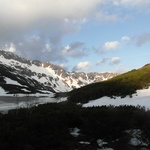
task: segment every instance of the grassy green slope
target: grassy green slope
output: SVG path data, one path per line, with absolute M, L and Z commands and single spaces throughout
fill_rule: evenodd
M 124 97 L 128 95 L 131 95 L 137 91 L 135 90 L 146 88 L 149 86 L 150 80 L 150 64 L 148 64 L 143 67 L 137 70 L 133 70 L 128 72 L 124 74 L 119 75 L 109 80 L 101 82 L 88 85 L 79 89 L 74 90 L 69 93 L 69 100 L 75 102 L 79 102 L 84 103 L 89 101 L 90 100 L 96 99 L 105 96 L 110 96 L 108 97 L 119 96 Z

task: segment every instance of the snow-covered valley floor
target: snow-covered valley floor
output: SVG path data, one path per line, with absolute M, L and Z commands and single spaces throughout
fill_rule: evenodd
M 117 97 L 113 98 L 107 97 L 103 97 L 99 99 L 93 100 L 83 105 L 83 107 L 101 106 L 111 106 L 109 105 L 115 106 L 128 105 L 135 106 L 139 106 L 147 108 L 145 109 L 150 109 L 150 87 L 147 89 L 137 90 L 137 93 L 132 95 L 132 97 L 126 96 L 125 98 Z

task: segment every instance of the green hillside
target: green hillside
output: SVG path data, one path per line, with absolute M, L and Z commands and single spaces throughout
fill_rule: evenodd
M 148 88 L 150 81 L 150 64 L 148 64 L 143 67 L 137 70 L 133 70 L 123 74 L 117 76 L 109 80 L 101 82 L 88 85 L 79 89 L 74 90 L 69 93 L 69 97 L 68 99 L 73 102 L 78 102 L 85 103 L 89 101 L 90 100 L 96 99 L 104 96 L 108 96 L 114 98 L 116 97 L 114 96 L 121 96 L 122 98 L 128 95 L 133 96 L 131 95 L 137 91 L 135 90 L 146 88 Z

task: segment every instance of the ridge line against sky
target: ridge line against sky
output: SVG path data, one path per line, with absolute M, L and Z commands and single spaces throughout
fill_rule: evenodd
M 116 72 L 120 73 L 141 67 L 150 62 L 150 0 L 81 0 L 54 0 L 0 0 L 0 49 L 13 52 L 16 54 L 28 59 L 37 59 L 43 62 L 47 61 L 60 66 L 69 71 L 100 72 Z

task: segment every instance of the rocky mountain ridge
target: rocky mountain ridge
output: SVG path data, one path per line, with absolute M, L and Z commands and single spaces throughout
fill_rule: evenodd
M 48 62 L 43 63 L 38 60 L 35 60 L 31 61 L 16 55 L 13 53 L 0 50 L 0 86 L 4 89 L 9 93 L 16 93 L 14 92 L 26 93 L 43 92 L 43 90 L 47 91 L 58 92 L 65 92 L 70 91 L 76 88 L 79 88 L 88 84 L 89 84 L 101 81 L 107 80 L 117 75 L 116 73 L 99 73 L 93 72 L 89 73 L 79 72 L 67 72 L 62 68 Z

